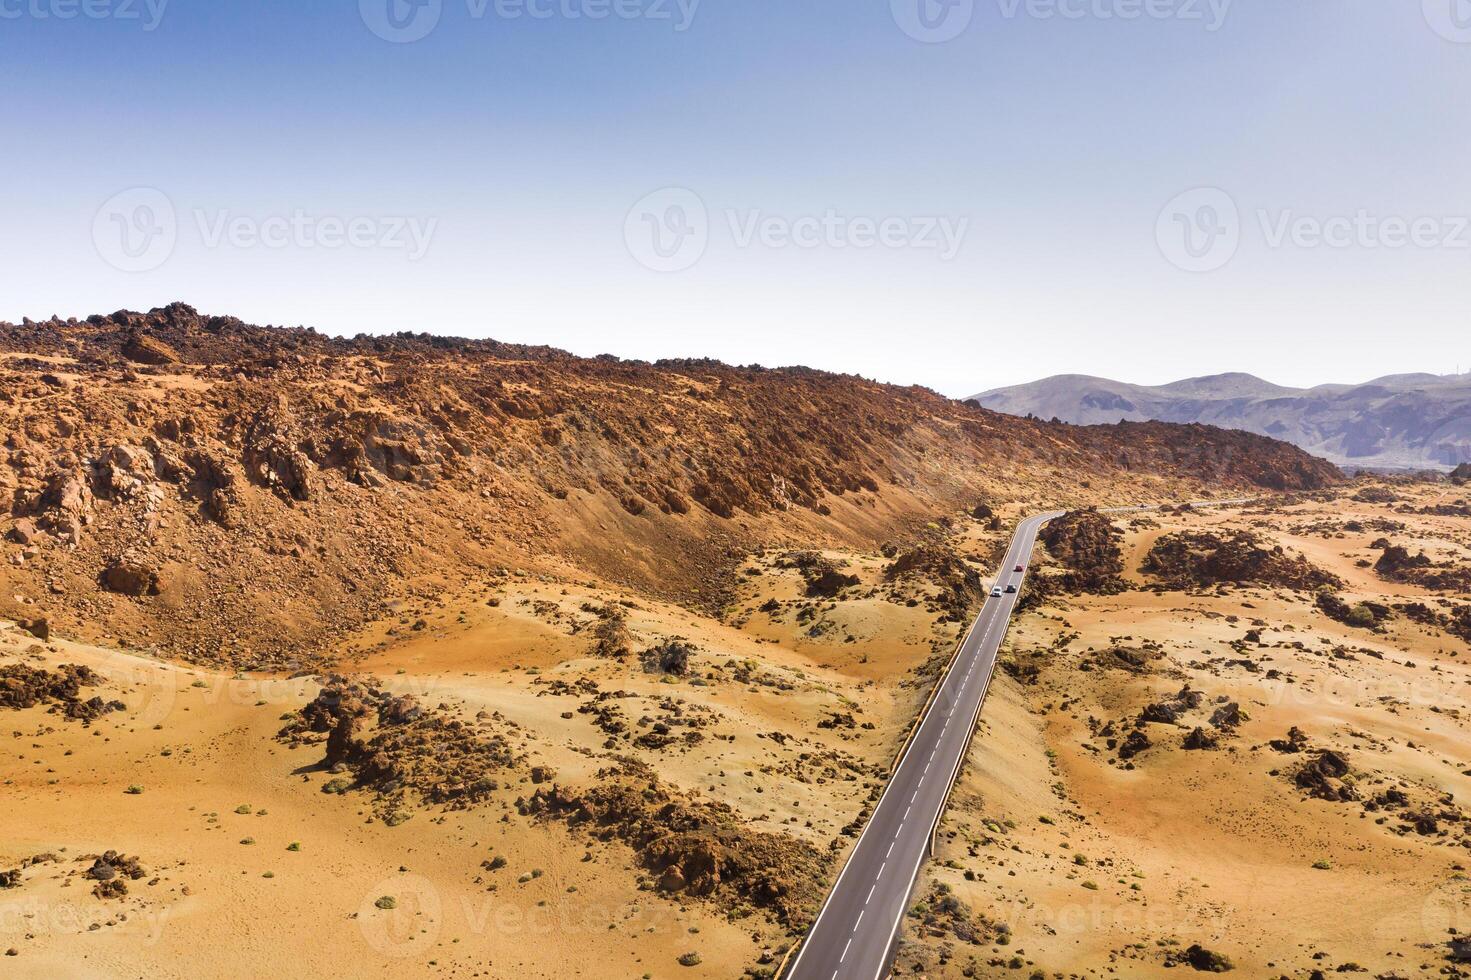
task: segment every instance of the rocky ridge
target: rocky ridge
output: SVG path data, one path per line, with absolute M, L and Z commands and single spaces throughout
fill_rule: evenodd
M 1282 443 L 1238 432 L 1154 423 L 1084 428 L 1002 416 L 933 394 L 800 368 L 733 367 L 711 361 L 642 362 L 578 357 L 552 349 L 416 334 L 338 339 L 309 330 L 254 326 L 177 304 L 149 311 L 0 325 L 0 493 L 10 519 L 0 515 L 0 618 L 44 618 L 70 635 L 241 667 L 293 667 L 384 614 L 394 598 L 493 574 L 508 565 L 598 576 L 624 587 L 715 612 L 723 603 L 732 569 L 750 549 L 798 535 L 805 543 L 868 544 L 997 491 L 1066 503 L 1085 496 L 1138 494 L 1140 481 L 1181 496 L 1208 487 L 1305 490 L 1336 482 L 1335 468 Z

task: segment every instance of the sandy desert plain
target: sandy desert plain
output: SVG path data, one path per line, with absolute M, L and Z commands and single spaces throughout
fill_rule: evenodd
M 1443 479 L 1356 480 L 1286 444 L 1234 431 L 1151 423 L 1087 427 L 1000 415 L 927 392 L 814 371 L 575 357 L 556 350 L 408 335 L 345 340 L 202 315 L 180 303 L 156 311 L 0 326 L 0 491 L 11 504 L 0 530 L 0 863 L 0 974 L 27 977 L 773 977 L 817 912 L 932 687 L 980 605 L 1020 517 L 1070 507 L 1045 532 L 967 763 L 903 926 L 895 975 L 1051 978 L 1190 974 L 1448 976 L 1467 972 L 1467 670 L 1471 649 L 1471 490 Z M 1208 509 L 1158 505 L 1226 498 L 1252 502 Z
M 1004 531 L 959 513 L 923 532 L 931 561 L 901 575 L 883 553 L 771 551 L 749 558 L 728 611 L 718 618 L 548 574 L 501 574 L 470 590 L 404 606 L 344 644 L 340 675 L 219 672 L 10 627 L 0 630 L 0 666 L 56 676 L 65 663 L 94 672 L 5 712 L 0 870 L 16 869 L 17 886 L 0 892 L 0 942 L 7 974 L 39 977 L 289 975 L 768 976 L 812 913 L 960 627 L 949 614 L 973 600 Z M 1382 570 L 1385 540 L 1448 570 L 1471 568 L 1465 493 L 1446 484 L 1365 485 L 1223 508 L 1110 515 L 1070 528 L 1038 573 L 1062 584 L 1036 590 L 1014 626 L 934 862 L 922 873 L 895 972 L 923 976 L 1152 976 L 1190 969 L 1193 946 L 1251 976 L 1455 975 L 1453 939 L 1471 925 L 1467 863 L 1467 622 L 1422 566 L 1392 577 Z M 415 715 L 404 735 L 337 756 L 313 710 L 381 731 L 395 709 Z M 1144 569 L 1164 538 L 1195 534 L 1191 549 Z M 1323 609 L 1321 575 L 1350 610 L 1344 623 Z M 431 802 L 446 767 L 472 790 Z M 1378 622 L 1352 610 L 1366 601 L 1388 611 Z M 722 868 L 731 850 L 763 863 Z M 1248 549 L 1222 558 L 1209 542 Z M 126 707 L 88 710 L 92 696 Z

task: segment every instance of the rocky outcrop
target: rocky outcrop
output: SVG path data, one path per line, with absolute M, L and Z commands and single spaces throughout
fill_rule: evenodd
M 801 573 L 805 586 L 806 596 L 816 598 L 833 598 L 845 589 L 860 584 L 858 577 L 840 570 L 846 563 L 835 562 L 814 551 L 800 551 L 786 554 L 776 561 L 778 567 L 797 569 Z
M 1239 531 L 1223 534 L 1183 531 L 1160 536 L 1145 558 L 1140 569 L 1173 589 L 1215 586 L 1223 584 L 1313 590 L 1326 586 L 1338 587 L 1343 584 L 1336 576 L 1314 565 L 1301 555 L 1290 555 L 1279 545 L 1266 544 L 1249 532 Z
M 19 518 L 7 533 L 6 538 L 11 542 L 22 545 L 29 545 L 35 542 L 39 533 L 40 533 L 34 520 L 27 518 Z
M 377 812 L 394 822 L 413 806 L 424 802 L 459 810 L 486 802 L 522 759 L 487 717 L 471 725 L 438 709 L 427 709 L 411 696 L 395 696 L 382 690 L 374 680 L 329 677 L 317 696 L 292 717 L 277 737 L 291 746 L 324 744 L 323 766 L 352 774 L 351 786 L 374 793 Z
M 83 873 L 84 877 L 96 882 L 91 892 L 95 897 L 105 900 L 122 898 L 128 894 L 127 881 L 143 879 L 148 873 L 136 857 L 130 857 L 113 850 L 109 850 L 101 855 L 93 856 L 93 864 Z
M 1292 777 L 1296 785 L 1311 797 L 1331 802 L 1346 802 L 1358 799 L 1357 790 L 1344 779 L 1350 772 L 1349 761 L 1343 756 L 1333 750 L 1318 750 L 1314 758 L 1298 767 Z
M 1208 949 L 1198 944 L 1192 944 L 1181 951 L 1172 951 L 1166 954 L 1165 965 L 1171 967 L 1181 965 L 1188 966 L 1198 972 L 1224 973 L 1234 970 L 1233 962 L 1225 955 Z
M 285 500 L 302 501 L 310 500 L 313 492 L 313 477 L 314 463 L 294 445 L 287 426 L 270 413 L 261 413 L 247 432 L 243 461 L 251 479 L 275 492 Z
M 1318 594 L 1315 601 L 1316 607 L 1331 619 L 1356 628 L 1378 630 L 1381 624 L 1392 617 L 1392 610 L 1386 605 L 1371 601 L 1366 601 L 1350 604 L 1332 592 L 1324 591 Z
M 1373 567 L 1379 575 L 1389 581 L 1414 584 L 1433 591 L 1446 591 L 1462 593 L 1471 592 L 1471 566 L 1450 562 L 1440 563 L 1433 560 L 1423 550 L 1413 555 L 1406 547 L 1382 541 L 1383 552 Z
M 1200 707 L 1203 701 L 1201 692 L 1193 690 L 1187 685 L 1174 695 L 1164 700 L 1146 705 L 1139 714 L 1138 723 L 1176 724 L 1182 714 Z
M 1419 602 L 1395 604 L 1395 610 L 1417 623 L 1438 628 L 1471 644 L 1471 605 L 1463 604 L 1452 604 L 1447 601 L 1442 604 L 1445 611 L 1439 611 Z
M 1040 536 L 1049 553 L 1068 569 L 1063 576 L 1049 576 L 1049 587 L 1063 591 L 1108 594 L 1124 591 L 1127 587 L 1120 577 L 1123 570 L 1122 534 L 1110 519 L 1094 510 L 1071 511 L 1043 527 Z
M 1296 726 L 1291 726 L 1285 738 L 1270 740 L 1269 745 L 1275 751 L 1285 754 L 1297 754 L 1305 751 L 1308 745 L 1308 739 L 1305 733 Z
M 980 574 L 946 543 L 925 543 L 899 554 L 884 570 L 885 578 L 891 581 L 908 578 L 921 581 L 937 587 L 939 591 L 938 601 L 951 621 L 965 622 L 977 603 L 985 597 L 985 590 Z
M 238 515 L 242 505 L 235 470 L 229 462 L 221 456 L 202 449 L 191 449 L 184 458 L 191 469 L 191 488 L 203 501 L 205 512 L 225 528 L 239 528 Z
M 622 658 L 630 653 L 633 641 L 633 637 L 627 626 L 626 614 L 620 606 L 610 604 L 603 607 L 599 612 L 599 618 L 593 629 L 593 652 L 596 656 Z
M 1423 551 L 1413 557 L 1404 546 L 1392 545 L 1385 542 L 1383 552 L 1374 567 L 1376 572 L 1385 578 L 1402 579 L 1409 577 L 1410 573 L 1433 566 L 1433 562 Z
M 127 708 L 123 702 L 98 696 L 83 698 L 81 688 L 101 685 L 104 679 L 86 666 L 64 664 L 54 671 L 17 664 L 0 665 L 0 708 L 22 709 L 49 704 L 49 711 L 71 721 L 79 721 L 86 725 L 104 715 Z
M 521 813 L 545 819 L 557 818 L 602 839 L 615 838 L 631 846 L 661 891 L 694 897 L 730 896 L 773 911 L 784 922 L 796 925 L 821 896 L 824 864 L 817 851 L 802 838 L 749 829 L 728 806 L 677 791 L 662 784 L 651 769 L 633 764 L 599 772 L 596 786 L 580 792 L 554 785 L 539 787 L 530 798 L 517 801 Z
M 1217 735 L 1207 732 L 1204 728 L 1197 726 L 1188 734 L 1182 743 L 1184 749 L 1193 751 L 1217 749 L 1219 740 Z
M 677 676 L 683 676 L 688 673 L 693 650 L 692 645 L 680 640 L 666 640 L 644 652 L 641 658 L 647 671 Z
M 103 679 L 88 667 L 69 664 L 60 665 L 56 671 L 16 663 L 0 665 L 0 708 L 23 709 L 46 703 L 58 702 L 65 703 L 77 701 L 82 688 L 101 684 Z

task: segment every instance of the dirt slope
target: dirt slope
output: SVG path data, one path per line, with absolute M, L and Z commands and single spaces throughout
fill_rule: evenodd
M 256 327 L 175 304 L 150 312 L 0 325 L 0 497 L 10 512 L 0 529 L 12 541 L 0 570 L 0 616 L 45 617 L 68 636 L 236 666 L 296 665 L 389 611 L 390 602 L 456 587 L 506 566 L 589 577 L 711 612 L 732 595 L 731 571 L 754 546 L 789 543 L 870 547 L 939 513 L 977 501 L 1124 502 L 1235 488 L 1312 489 L 1335 481 L 1335 469 L 1280 442 L 1205 427 L 1156 424 L 1081 428 L 998 415 L 933 394 L 804 369 L 739 368 L 701 360 L 649 363 L 575 357 L 557 350 L 414 335 L 333 339 L 308 330 Z

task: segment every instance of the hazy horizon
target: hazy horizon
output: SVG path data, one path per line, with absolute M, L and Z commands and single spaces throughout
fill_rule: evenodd
M 1235 374 L 1247 375 L 1277 386 L 1305 391 L 1324 386 L 1360 386 L 1389 377 L 1404 375 L 1429 375 L 1442 379 L 1471 377 L 1471 370 L 1441 374 L 1428 371 L 1393 372 L 1359 380 L 1324 380 L 1302 385 L 1285 384 L 1274 378 L 1229 368 L 1204 374 L 1145 381 L 1124 377 L 1108 377 L 1086 372 L 1060 372 L 1003 383 L 963 394 L 935 389 L 940 394 L 959 400 L 1000 390 L 1022 387 L 1061 377 L 1083 377 L 1138 387 L 1157 388 L 1177 383 Z M 419 328 L 347 331 L 327 329 L 311 323 L 262 323 L 253 325 L 286 328 L 309 328 L 328 336 L 350 338 L 356 335 L 385 336 L 400 332 L 421 333 L 471 340 L 485 340 L 557 348 L 579 357 L 590 358 L 605 355 L 651 363 L 661 360 L 697 360 L 706 358 L 721 359 L 698 351 L 684 352 L 673 351 L 650 357 L 636 357 L 611 348 L 576 350 L 536 340 L 515 340 L 489 332 L 465 333 Z M 920 381 L 879 377 L 859 372 L 842 371 L 821 363 L 773 363 L 758 361 L 723 361 L 734 366 L 755 366 L 770 369 L 801 368 L 856 375 L 888 384 L 930 386 Z M 12 318 L 0 316 L 0 320 L 18 323 L 24 318 L 38 321 L 57 316 L 64 320 L 73 317 L 80 319 L 96 314 L 108 314 L 128 308 L 113 310 L 96 310 L 85 313 L 55 311 L 44 315 L 26 314 Z M 179 301 L 206 315 L 237 316 L 227 311 L 199 308 L 183 298 L 129 310 L 138 314 Z

